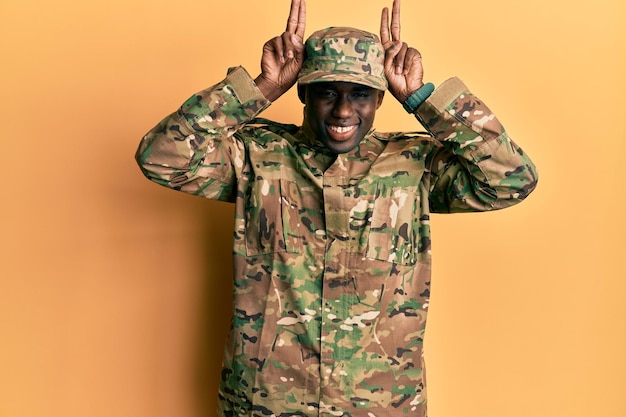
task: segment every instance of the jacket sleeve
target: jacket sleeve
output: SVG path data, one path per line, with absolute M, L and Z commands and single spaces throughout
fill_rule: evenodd
M 497 118 L 481 100 L 472 94 L 458 78 L 451 78 L 445 82 L 423 103 L 416 110 L 415 115 L 435 139 L 435 149 L 429 156 L 427 164 L 430 170 L 430 204 L 432 212 L 446 213 L 495 210 L 511 206 L 522 201 L 533 191 L 537 183 L 537 174 L 535 166 L 529 158 L 509 137 Z
M 136 153 L 136 160 L 145 176 L 152 181 L 167 187 L 195 195 L 226 201 L 233 201 L 237 175 L 244 163 L 245 153 L 243 143 L 234 137 L 235 133 L 271 104 L 260 92 L 247 72 L 241 66 L 229 70 L 227 78 L 215 85 L 192 96 L 175 112 L 168 116 L 142 138 Z

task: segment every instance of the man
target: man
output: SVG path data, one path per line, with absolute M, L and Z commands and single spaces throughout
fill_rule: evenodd
M 304 44 L 305 0 L 293 0 L 285 33 L 264 44 L 260 74 L 254 81 L 242 67 L 231 69 L 225 80 L 193 96 L 143 138 L 136 157 L 145 175 L 155 182 L 188 193 L 235 203 L 233 324 L 226 349 L 219 398 L 220 416 L 426 416 L 426 396 L 422 346 L 429 296 L 431 252 L 429 214 L 493 210 L 507 207 L 522 201 L 536 186 L 536 173 L 532 162 L 509 138 L 496 117 L 457 79 L 450 79 L 434 91 L 431 84 L 423 85 L 421 54 L 400 40 L 400 0 L 394 0 L 390 20 L 387 8 L 382 11 L 380 37 L 351 28 L 331 28 L 316 32 Z M 431 134 L 382 134 L 371 129 L 386 88 Z M 280 124 L 256 117 L 296 83 L 305 110 L 302 127 Z

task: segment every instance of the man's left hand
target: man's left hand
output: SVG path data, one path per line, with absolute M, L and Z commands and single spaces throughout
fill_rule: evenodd
M 400 32 L 400 0 L 394 0 L 391 15 L 391 23 L 389 23 L 389 12 L 387 7 L 383 8 L 381 16 L 380 35 L 385 54 L 384 70 L 389 86 L 389 91 L 400 103 L 404 103 L 416 90 L 423 86 L 423 70 L 421 54 L 414 48 L 408 46 L 406 42 L 401 41 Z

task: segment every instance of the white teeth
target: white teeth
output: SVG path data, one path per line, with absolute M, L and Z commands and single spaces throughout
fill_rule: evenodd
M 335 132 L 340 133 L 346 133 L 350 131 L 355 128 L 354 124 L 353 126 L 348 126 L 344 127 L 340 126 L 329 126 L 329 129 Z

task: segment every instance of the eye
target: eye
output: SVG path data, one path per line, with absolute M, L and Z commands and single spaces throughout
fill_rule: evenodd
M 336 96 L 336 94 L 334 91 L 330 90 L 322 90 L 318 91 L 318 93 L 319 96 L 325 98 L 332 98 Z
M 367 89 L 360 89 L 352 92 L 351 95 L 354 99 L 362 100 L 364 99 L 368 99 L 373 93 L 371 90 Z

